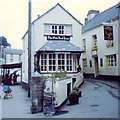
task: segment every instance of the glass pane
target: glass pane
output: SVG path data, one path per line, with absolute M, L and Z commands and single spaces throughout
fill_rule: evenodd
M 55 60 L 53 60 L 53 65 L 55 65 Z
M 55 59 L 55 54 L 53 54 L 53 59 Z
M 53 71 L 55 71 L 55 66 L 53 66 Z

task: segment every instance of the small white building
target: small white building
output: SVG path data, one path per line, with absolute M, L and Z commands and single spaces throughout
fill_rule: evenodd
M 120 76 L 120 36 L 119 38 L 120 30 L 120 20 L 119 22 L 120 11 L 117 3 L 117 5 L 114 6 L 100 13 L 99 12 L 99 11 L 94 10 L 90 10 L 88 13 L 87 17 L 85 20 L 86 23 L 85 24 L 83 27 L 82 32 L 82 44 L 84 52 L 82 55 L 82 59 L 84 75 L 94 75 L 94 77 L 103 76 L 112 76 L 116 77 Z
M 22 49 L 14 49 L 10 48 L 6 48 L 4 49 L 5 57 L 5 62 L 6 64 L 10 64 L 21 63 L 22 61 Z
M 9 70 L 10 73 L 8 74 L 11 74 L 15 72 L 18 72 L 16 74 L 18 75 L 19 73 L 18 79 L 17 77 L 17 81 L 19 81 L 20 83 L 22 74 L 21 75 L 22 72 L 21 71 L 22 67 L 21 69 L 22 59 L 22 49 L 12 49 L 11 47 L 7 47 L 6 49 L 5 47 L 3 51 L 4 55 L 5 62 L 6 63 L 2 64 L 3 72 L 2 70 L 3 74 L 4 74 L 8 72 Z
M 58 3 L 52 8 L 32 22 L 32 26 L 31 53 L 31 74 L 33 74 L 36 69 L 40 73 L 46 75 L 62 70 L 67 71 L 68 74 L 73 74 L 77 73 L 77 68 L 80 63 L 80 58 L 82 52 L 83 52 L 80 48 L 83 46 L 79 43 L 82 38 L 82 24 L 74 17 L 64 8 Z M 28 30 L 23 37 L 23 52 L 22 77 L 23 83 L 28 83 Z

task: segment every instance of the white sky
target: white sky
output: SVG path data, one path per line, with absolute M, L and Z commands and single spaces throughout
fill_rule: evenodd
M 22 47 L 22 41 L 21 39 L 27 30 L 28 26 L 28 0 L 0 0 L 0 36 L 2 36 L 6 37 L 8 42 L 10 43 L 12 48 L 16 48 L 21 49 Z M 113 6 L 119 2 L 119 0 L 32 0 L 32 21 L 36 19 L 38 14 L 42 15 L 44 13 L 54 6 L 58 3 L 59 3 L 69 12 L 77 19 L 81 21 L 82 24 L 84 24 L 84 20 L 87 15 L 88 11 L 92 9 L 94 10 L 98 10 L 101 12 Z

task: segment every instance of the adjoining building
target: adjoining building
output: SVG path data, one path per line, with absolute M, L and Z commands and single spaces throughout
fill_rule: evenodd
M 49 75 L 58 71 L 62 70 L 67 72 L 67 74 L 76 74 L 78 65 L 80 65 L 80 57 L 83 50 L 81 49 L 82 45 L 81 43 L 80 45 L 80 41 L 82 38 L 82 24 L 74 17 L 64 8 L 58 3 L 52 8 L 32 22 L 32 30 L 31 49 L 31 74 L 33 74 L 36 70 L 40 73 L 45 75 Z M 22 77 L 23 83 L 25 86 L 28 82 L 28 30 L 23 37 L 23 62 L 22 66 L 23 72 L 22 70 L 23 79 Z
M 9 76 L 10 75 L 15 72 L 20 75 L 18 77 L 17 81 L 18 80 L 20 82 L 21 82 L 21 78 L 22 74 L 21 75 L 22 67 L 21 69 L 22 65 L 22 49 L 12 49 L 10 44 L 8 43 L 6 38 L 2 36 L 0 38 L 0 76 L 3 76 L 1 77 L 5 76 L 5 74 L 9 72 Z
M 17 80 L 17 82 L 21 82 L 22 74 L 22 49 L 15 49 L 8 47 L 10 48 L 4 48 L 4 52 L 3 50 L 5 62 L 6 63 L 2 64 L 2 66 L 1 73 L 3 77 L 6 73 L 10 72 L 9 73 L 9 75 L 13 74 L 14 72 L 18 75 Z
M 96 77 L 100 76 L 105 78 L 106 77 L 111 77 L 113 76 L 114 78 L 120 76 L 120 36 L 119 38 L 120 30 L 120 5 L 118 4 L 100 13 L 99 12 L 99 11 L 94 10 L 90 10 L 88 13 L 87 17 L 85 20 L 86 23 L 85 24 L 83 27 L 82 32 L 82 44 L 84 52 L 82 55 L 82 58 L 84 75 L 87 76 L 89 75 L 89 77 L 92 76 L 96 78 Z

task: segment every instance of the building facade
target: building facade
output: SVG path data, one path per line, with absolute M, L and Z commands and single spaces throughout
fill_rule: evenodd
M 84 51 L 84 52 L 82 55 L 82 59 L 84 75 L 93 75 L 94 77 L 103 76 L 120 76 L 120 59 L 119 61 L 120 55 L 120 46 L 119 31 L 120 33 L 119 25 L 120 27 L 119 18 L 119 4 L 116 5 L 100 13 L 98 12 L 100 11 L 90 10 L 88 13 L 88 15 L 86 19 L 85 20 L 86 22 L 82 30 L 82 47 Z
M 83 51 L 80 48 L 83 46 L 78 42 L 81 40 L 82 36 L 82 24 L 75 18 L 65 9 L 59 4 L 56 4 L 55 6 L 32 22 L 32 26 L 31 53 L 31 74 L 33 74 L 36 70 L 45 75 L 46 75 L 59 71 L 64 70 L 62 71 L 67 71 L 67 73 L 73 74 L 77 72 L 77 68 L 80 62 L 80 56 Z M 28 83 L 28 52 L 27 47 L 28 49 L 28 42 L 27 44 L 28 38 L 28 30 L 23 37 L 23 62 L 22 66 L 23 70 L 22 75 L 23 73 L 23 79 L 22 77 L 23 82 Z

